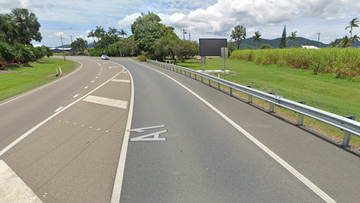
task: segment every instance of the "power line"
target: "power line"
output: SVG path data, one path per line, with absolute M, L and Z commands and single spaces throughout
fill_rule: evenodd
M 146 0 L 147 2 L 151 4 L 154 9 L 159 13 L 161 12 L 150 2 L 152 1 Z M 145 2 L 144 1 L 144 3 L 145 3 Z

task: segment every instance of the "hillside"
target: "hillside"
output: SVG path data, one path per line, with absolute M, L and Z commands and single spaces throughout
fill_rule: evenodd
M 279 48 L 281 38 L 271 39 L 261 39 L 261 43 L 255 44 L 257 43 L 252 43 L 253 39 L 252 38 L 248 38 L 243 40 L 240 46 L 240 49 L 254 49 L 258 48 L 262 44 L 269 44 L 274 48 Z M 319 44 L 318 42 L 314 40 L 310 40 L 302 37 L 299 37 L 297 41 L 296 39 L 293 43 L 289 42 L 288 43 L 288 47 L 295 47 L 298 42 L 301 44 L 299 45 L 306 45 L 304 44 L 311 45 L 318 47 L 325 47 L 329 46 L 329 44 L 325 44 L 321 42 Z M 234 42 L 237 48 L 237 44 L 235 40 Z

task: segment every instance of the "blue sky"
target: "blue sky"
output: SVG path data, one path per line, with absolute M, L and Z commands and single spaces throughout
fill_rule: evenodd
M 327 43 L 350 34 L 345 28 L 353 18 L 360 18 L 360 2 L 352 0 L 209 0 L 205 1 L 195 0 L 110 0 L 104 1 L 92 0 L 0 0 L 0 13 L 8 13 L 14 8 L 26 8 L 35 13 L 41 25 L 41 32 L 43 39 L 41 43 L 47 46 L 57 46 L 61 44 L 60 35 L 61 29 L 65 44 L 70 44 L 70 35 L 74 41 L 79 36 L 92 43 L 93 39 L 86 39 L 89 31 L 96 29 L 97 25 L 105 28 L 112 27 L 125 30 L 131 36 L 130 26 L 141 13 L 153 12 L 159 15 L 165 25 L 174 27 L 177 35 L 183 39 L 181 30 L 185 29 L 190 35 L 192 41 L 201 38 L 225 38 L 230 39 L 231 30 L 238 24 L 245 26 L 247 30 L 247 38 L 252 37 L 257 30 L 262 34 L 261 38 L 270 39 L 281 37 L 284 25 L 286 25 L 288 37 L 292 32 L 297 31 L 297 36 L 317 40 L 317 33 L 321 32 L 320 41 Z M 353 34 L 360 35 L 360 28 L 354 28 Z M 70 30 L 63 28 L 71 28 Z

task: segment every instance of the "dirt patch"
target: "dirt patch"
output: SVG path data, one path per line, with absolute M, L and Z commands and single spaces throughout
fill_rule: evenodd
M 10 70 L 0 70 L 0 74 L 12 73 L 14 71 Z

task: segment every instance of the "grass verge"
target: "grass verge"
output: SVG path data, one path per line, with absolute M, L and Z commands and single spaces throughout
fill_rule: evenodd
M 8 68 L 8 70 L 0 73 L 0 101 L 4 100 L 32 89 L 45 84 L 59 78 L 55 76 L 56 72 L 55 67 L 60 66 L 64 75 L 73 71 L 79 65 L 75 62 L 71 61 L 64 61 L 60 59 L 44 58 L 41 62 L 31 63 L 30 66 L 32 67 L 18 67 Z
M 334 78 L 332 73 L 315 75 L 309 70 L 294 69 L 286 67 L 280 67 L 276 65 L 258 65 L 252 62 L 242 61 L 234 59 L 226 59 L 226 69 L 232 72 L 225 75 L 225 79 L 235 82 L 242 85 L 252 85 L 254 88 L 264 92 L 272 92 L 287 99 L 295 101 L 306 101 L 307 105 L 333 113 L 341 116 L 350 115 L 356 115 L 358 121 L 360 114 L 360 82 L 354 82 L 347 79 L 340 79 Z M 310 118 L 306 117 L 304 125 L 311 128 L 321 133 L 333 136 L 338 141 L 342 140 L 344 132 L 328 125 Z M 221 70 L 222 66 L 222 59 L 216 58 L 214 59 L 207 59 L 205 67 L 206 70 Z M 275 108 L 275 112 L 297 123 L 298 114 L 282 108 Z M 179 63 L 178 65 L 196 70 L 202 70 L 201 62 L 193 60 L 189 60 L 184 63 Z M 351 138 L 351 145 L 360 148 L 360 138 L 353 135 Z M 268 103 L 256 99 L 252 101 L 265 108 L 268 108 Z M 247 96 L 239 94 L 242 97 L 247 100 Z M 224 74 L 220 74 L 220 77 L 224 78 Z

